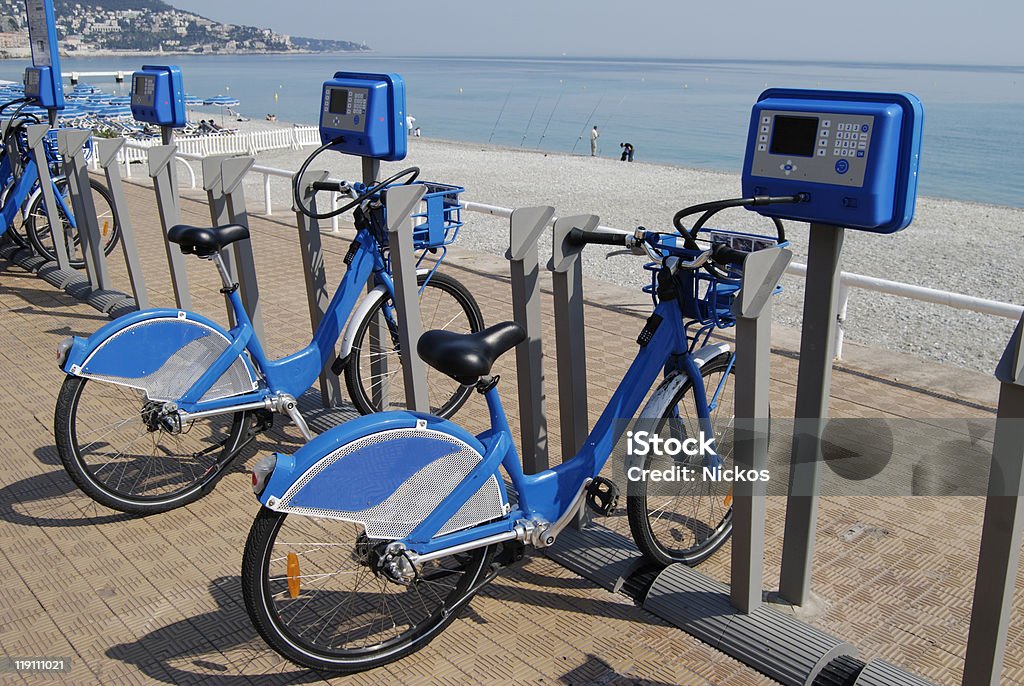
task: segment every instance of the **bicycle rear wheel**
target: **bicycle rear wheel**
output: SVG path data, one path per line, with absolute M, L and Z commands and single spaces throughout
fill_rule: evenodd
M 406 583 L 398 583 L 375 568 L 380 541 L 367 540 L 361 525 L 329 519 L 283 514 L 263 507 L 254 520 L 245 548 L 242 570 L 243 595 L 248 615 L 264 640 L 278 653 L 303 667 L 332 672 L 358 672 L 393 662 L 425 646 L 447 626 L 472 597 L 479 582 L 486 578 L 492 550 L 484 548 L 426 563 L 422 571 Z
M 665 470 L 678 465 L 697 470 L 694 481 L 652 482 L 645 480 L 628 481 L 627 516 L 633 537 L 641 551 L 651 560 L 665 566 L 678 562 L 693 566 L 705 560 L 724 544 L 732 533 L 732 491 L 729 482 L 702 479 L 703 458 L 699 456 L 682 458 L 649 455 L 644 458 L 643 469 Z M 658 387 L 641 416 L 653 419 L 643 430 L 656 431 L 662 438 L 673 437 L 679 439 L 698 436 L 700 429 L 691 380 L 681 373 L 669 377 Z M 733 467 L 732 427 L 734 416 L 733 367 L 729 366 L 731 353 L 723 353 L 706 363 L 701 369 L 703 385 L 709 400 L 720 387 L 717 405 L 709 419 L 716 438 L 716 449 L 725 469 Z M 680 458 L 687 464 L 679 465 Z
M 43 196 L 40 192 L 29 207 L 26 223 L 26 232 L 29 240 L 38 254 L 53 262 L 57 259 L 52 235 L 53 225 L 48 215 Z M 109 255 L 116 246 L 120 238 L 120 226 L 114 213 L 112 196 L 107 188 L 96 179 L 90 179 L 90 182 L 104 254 Z M 70 266 L 76 269 L 84 268 L 85 263 L 79 231 L 70 229 L 70 223 L 63 207 L 58 210 L 61 216 L 60 227 L 65 237 Z M 54 181 L 67 209 L 72 212 L 69 185 L 66 177 Z
M 16 245 L 23 248 L 30 248 L 31 246 L 27 236 L 22 213 L 18 211 L 4 235 L 9 236 Z M 12 179 L 0 192 L 0 207 L 5 206 L 9 195 L 15 185 Z
M 119 511 L 144 515 L 167 511 L 193 502 L 209 492 L 237 458 L 248 432 L 249 420 L 246 412 L 213 416 L 193 421 L 186 426 L 171 430 L 154 420 L 154 413 L 162 403 L 150 403 L 142 390 L 68 375 L 59 393 L 54 422 L 55 442 L 64 467 L 79 488 L 97 502 Z
M 352 402 L 362 414 L 406 408 L 400 353 L 397 340 L 397 330 L 391 298 L 384 293 L 361 320 L 350 324 L 356 327 L 352 351 L 346 361 L 345 374 L 346 385 Z M 483 318 L 478 305 L 469 290 L 457 280 L 443 273 L 436 272 L 426 281 L 426 275 L 418 275 L 418 283 L 422 288 L 419 300 L 422 330 L 442 329 L 462 333 L 478 332 L 484 328 Z M 470 396 L 473 387 L 464 386 L 441 372 L 427 367 L 427 385 L 430 413 L 445 418 L 454 415 Z M 371 334 L 379 327 L 383 328 L 385 335 L 377 353 L 371 350 Z

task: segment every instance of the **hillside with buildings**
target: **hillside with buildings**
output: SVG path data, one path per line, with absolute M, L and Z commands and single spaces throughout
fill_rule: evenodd
M 367 50 L 366 45 L 347 41 L 318 39 L 283 35 L 266 28 L 220 23 L 190 12 L 181 11 L 160 0 L 99 0 L 93 1 L 55 0 L 58 33 L 63 54 L 83 56 L 121 52 L 216 54 L 314 52 L 330 52 Z M 24 0 L 0 0 L 0 57 L 29 57 Z

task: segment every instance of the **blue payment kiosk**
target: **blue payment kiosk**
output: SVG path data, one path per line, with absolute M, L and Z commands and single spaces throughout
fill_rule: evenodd
M 320 129 L 322 144 L 331 143 L 329 150 L 371 159 L 391 161 L 404 159 L 407 153 L 406 108 L 405 82 L 398 74 L 380 74 L 337 72 L 332 79 L 324 82 L 321 102 Z
M 173 66 L 143 66 L 140 70 L 133 73 L 132 80 L 130 105 L 133 117 L 138 121 L 171 128 L 182 128 L 187 124 L 183 80 L 180 68 Z
M 827 422 L 841 280 L 841 251 L 846 229 L 886 234 L 904 230 L 913 219 L 918 181 L 923 119 L 922 103 L 912 94 L 784 89 L 770 89 L 762 93 L 752 109 L 742 176 L 743 195 L 764 199 L 750 208 L 764 216 L 810 223 L 807 265 L 788 500 L 778 595 L 797 606 L 809 600 L 820 478 L 822 433 Z M 793 199 L 787 203 L 769 203 L 769 197 Z
M 914 211 L 919 168 L 923 109 L 919 99 L 909 94 L 900 94 L 780 89 L 770 89 L 761 94 L 752 111 L 742 178 L 743 196 L 770 196 L 803 195 L 802 203 L 767 205 L 755 208 L 762 215 L 888 234 L 903 229 L 911 222 Z
M 65 105 L 56 29 L 53 0 L 26 0 L 26 13 L 33 66 L 26 68 L 24 75 L 25 96 L 36 100 L 39 106 L 50 111 L 51 119 L 55 119 L 56 111 L 64 109 Z

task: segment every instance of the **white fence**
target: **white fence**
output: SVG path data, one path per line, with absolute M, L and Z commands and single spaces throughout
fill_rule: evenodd
M 313 126 L 272 129 L 233 134 L 220 134 L 196 136 L 183 136 L 175 138 L 180 160 L 184 162 L 189 174 L 192 188 L 196 189 L 196 179 L 194 171 L 184 159 L 196 159 L 216 155 L 241 154 L 255 156 L 262 151 L 285 149 L 299 149 L 307 146 L 320 145 L 321 141 L 318 128 Z M 131 166 L 134 163 L 145 163 L 148 157 L 147 149 L 162 144 L 159 138 L 145 140 L 128 140 L 119 157 L 119 162 L 124 164 L 126 178 L 132 176 Z
M 837 332 L 834 348 L 834 359 L 841 360 L 848 303 L 852 289 L 859 289 L 881 293 L 1014 320 L 1019 320 L 1024 314 L 1024 306 L 998 301 L 847 272 L 842 272 L 840 276 L 839 303 L 837 315 Z M 264 215 L 273 215 L 273 204 L 271 190 L 271 178 L 283 178 L 290 184 L 296 172 L 254 164 L 249 173 L 262 174 L 264 195 Z M 463 201 L 466 211 L 506 218 L 511 217 L 513 209 L 487 204 Z M 177 159 L 187 167 L 192 179 L 192 187 L 195 188 L 195 175 L 188 160 L 200 160 L 206 155 L 182 152 Z M 793 262 L 787 268 L 786 273 L 805 278 L 807 268 L 805 264 Z M 307 145 L 320 145 L 319 133 L 317 127 L 307 127 L 315 140 Z M 331 227 L 335 232 L 339 229 L 338 218 L 334 216 Z M 135 148 L 130 152 L 141 154 L 145 160 L 145 148 Z M 624 230 L 601 226 L 601 230 L 623 233 Z M 336 208 L 336 195 L 332 193 L 331 210 Z

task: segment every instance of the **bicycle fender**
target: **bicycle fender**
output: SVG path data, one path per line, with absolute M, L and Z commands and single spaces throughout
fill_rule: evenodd
M 29 217 L 29 209 L 37 197 L 42 194 L 42 188 L 37 184 L 35 188 L 26 199 L 21 206 L 22 221 L 27 221 Z
M 409 535 L 449 495 L 484 458 L 485 449 L 478 439 L 451 422 L 421 413 L 402 411 L 380 413 L 351 420 L 313 439 L 293 455 L 278 454 L 272 472 L 259 499 L 267 508 L 292 514 L 350 521 L 364 525 L 368 538 L 395 540 Z M 501 517 L 508 511 L 503 486 L 492 472 L 467 502 L 450 505 L 447 522 L 436 535 L 442 535 Z
M 360 300 L 349 321 L 344 332 L 339 357 L 344 360 L 351 354 L 358 325 L 368 314 L 380 297 L 385 296 L 388 292 L 386 287 L 382 284 L 377 286 L 369 292 Z
M 87 338 L 74 337 L 62 368 L 67 374 L 106 381 L 143 390 L 151 400 L 175 401 L 196 382 L 202 374 L 233 341 L 229 334 L 216 323 L 198 314 L 174 309 L 150 309 L 129 314 L 112 321 Z M 253 391 L 258 388 L 258 376 L 247 356 L 240 353 L 228 369 L 201 399 L 207 401 Z
M 343 336 L 339 358 L 345 360 L 351 354 L 358 325 L 368 314 L 371 309 L 382 295 L 386 295 L 388 291 L 386 285 L 380 284 L 365 295 L 359 302 L 348 322 Z M 429 273 L 430 269 L 417 269 L 417 277 Z
M 637 418 L 642 421 L 658 419 L 662 416 L 665 404 L 669 402 L 689 379 L 685 373 L 677 372 L 667 378 L 652 395 Z M 731 348 L 730 344 L 725 342 L 708 343 L 692 354 L 694 362 L 699 369 L 719 355 L 730 353 Z M 635 454 L 626 456 L 626 469 L 633 467 L 643 468 L 645 456 Z

